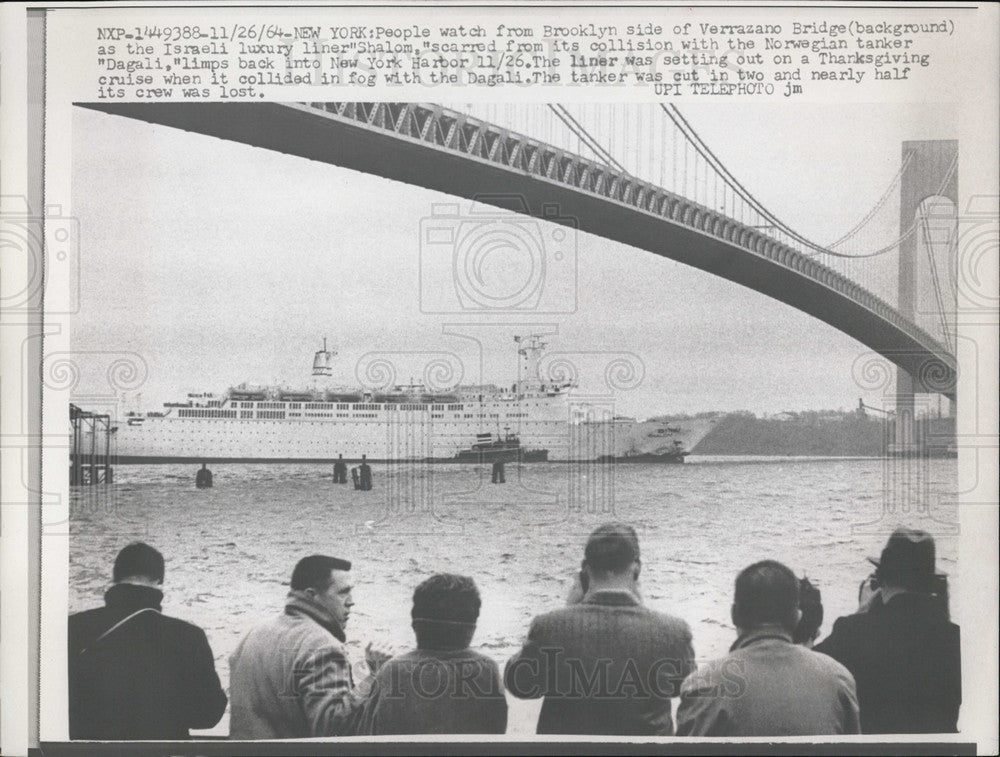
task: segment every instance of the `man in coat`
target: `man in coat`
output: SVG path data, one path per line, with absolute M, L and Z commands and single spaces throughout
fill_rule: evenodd
M 507 707 L 498 667 L 495 661 L 469 648 L 480 611 L 481 599 L 474 581 L 465 575 L 435 574 L 420 584 L 414 592 L 411 616 L 418 649 L 391 659 L 381 667 L 354 733 L 379 735 L 442 734 L 502 734 L 506 731 Z
M 371 687 L 371 675 L 355 687 L 349 658 L 346 651 L 344 630 L 354 603 L 352 595 L 351 562 L 333 557 L 314 555 L 301 559 L 294 569 L 284 612 L 279 616 L 253 629 L 246 635 L 230 658 L 230 682 L 231 706 L 230 737 L 234 739 L 277 739 L 345 735 L 349 730 L 358 706 Z M 367 666 L 373 674 L 389 655 L 369 645 L 366 651 Z
M 792 571 L 780 563 L 771 560 L 755 563 L 741 572 L 736 581 L 732 618 L 739 635 L 728 656 L 705 665 L 683 682 L 677 716 L 677 735 L 723 737 L 771 737 L 854 734 L 859 732 L 858 706 L 853 677 L 841 664 L 792 641 L 801 615 L 799 608 L 799 583 Z
M 683 620 L 644 608 L 637 585 L 641 565 L 637 535 L 629 525 L 611 523 L 598 528 L 588 538 L 579 584 L 571 595 L 568 606 L 534 618 L 522 649 L 506 665 L 504 681 L 508 690 L 517 698 L 544 698 L 537 728 L 538 734 L 635 735 L 672 735 L 671 697 L 677 696 L 682 679 L 694 668 L 690 629 Z
M 934 594 L 936 575 L 934 539 L 926 532 L 900 527 L 890 537 L 879 561 L 869 558 L 876 566 L 877 593 L 869 599 L 863 611 L 837 620 L 829 637 L 815 647 L 850 669 L 857 683 L 862 731 L 870 734 L 937 733 L 956 732 L 961 699 L 960 628 L 948 620 L 946 608 Z
M 205 729 L 216 725 L 224 713 L 227 701 L 215 669 L 213 655 L 204 632 L 196 626 L 161 614 L 164 556 L 145 543 L 132 543 L 121 550 L 115 559 L 112 585 L 105 594 L 105 606 L 71 615 L 68 621 L 69 726 L 71 739 L 117 740 L 176 740 L 189 738 L 189 729 Z

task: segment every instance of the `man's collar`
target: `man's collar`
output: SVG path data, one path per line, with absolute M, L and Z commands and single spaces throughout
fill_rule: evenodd
M 887 587 L 883 586 L 880 593 L 883 604 L 887 604 L 895 598 L 901 596 L 919 596 L 920 592 L 911 591 L 907 589 L 896 587 Z
M 342 642 L 346 642 L 346 637 L 343 629 L 337 620 L 324 609 L 311 600 L 303 591 L 291 590 L 288 595 L 284 612 L 289 615 L 303 614 L 310 618 Z
M 105 593 L 105 602 L 108 607 L 120 608 L 130 612 L 145 608 L 160 610 L 163 597 L 163 592 L 156 587 L 125 582 L 120 582 L 111 586 Z
M 130 576 L 116 581 L 116 584 L 124 584 L 149 587 L 162 590 L 162 580 L 155 580 L 151 578 L 147 578 L 142 576 Z
M 625 589 L 602 589 L 600 590 L 592 590 L 587 593 L 582 600 L 582 604 L 593 604 L 609 606 L 637 606 L 642 604 L 635 594 Z
M 869 610 L 869 614 L 873 613 L 882 613 L 887 611 L 891 608 L 897 612 L 911 608 L 920 609 L 935 606 L 935 599 L 930 595 L 923 593 L 908 591 L 891 594 L 888 598 L 882 597 L 882 601 L 874 604 Z
M 739 636 L 730 649 L 731 652 L 748 646 L 755 643 L 766 640 L 782 640 L 792 644 L 792 634 L 783 627 L 776 624 L 766 624 L 754 628 L 744 632 Z

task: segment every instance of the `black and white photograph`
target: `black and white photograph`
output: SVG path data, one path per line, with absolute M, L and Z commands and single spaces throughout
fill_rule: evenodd
M 44 44 L 46 67 L 26 74 L 45 94 L 26 116 L 44 115 L 44 144 L 27 142 L 44 166 L 44 194 L 4 199 L 5 248 L 42 242 L 43 264 L 23 277 L 23 327 L 40 298 L 42 335 L 11 352 L 37 380 L 43 454 L 20 477 L 38 476 L 38 610 L 34 737 L 54 750 L 171 741 L 171 753 L 261 753 L 307 743 L 318 751 L 406 743 L 415 752 L 501 742 L 531 751 L 582 739 L 593 754 L 647 743 L 711 751 L 744 738 L 750 751 L 790 738 L 809 748 L 976 751 L 996 746 L 996 575 L 996 503 L 997 143 L 965 90 L 948 90 L 956 37 L 979 45 L 996 9 L 950 13 L 916 4 L 910 13 L 845 9 L 609 8 L 425 8 L 294 8 L 255 17 L 247 8 L 131 11 L 112 21 L 50 12 L 27 38 Z M 85 53 L 57 46 L 78 31 Z M 6 318 L 22 303 L 5 296 Z

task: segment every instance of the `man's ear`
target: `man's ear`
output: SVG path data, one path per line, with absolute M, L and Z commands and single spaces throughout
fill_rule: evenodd
M 641 561 L 637 560 L 633 563 L 633 579 L 637 581 L 639 578 L 641 571 Z
M 731 606 L 731 618 L 733 625 L 737 628 L 741 628 L 742 626 L 740 610 L 738 605 L 734 602 Z

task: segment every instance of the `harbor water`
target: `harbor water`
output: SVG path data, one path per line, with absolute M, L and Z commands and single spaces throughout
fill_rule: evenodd
M 414 644 L 409 615 L 413 588 L 434 572 L 456 572 L 474 576 L 484 602 L 473 645 L 502 665 L 521 644 L 532 616 L 562 605 L 579 568 L 586 534 L 600 523 L 619 519 L 638 530 L 642 554 L 641 590 L 647 606 L 685 618 L 691 627 L 699 661 L 725 654 L 735 635 L 729 617 L 736 572 L 761 558 L 779 559 L 821 589 L 825 613 L 821 636 L 828 634 L 834 619 L 856 609 L 858 584 L 872 569 L 865 557 L 878 555 L 893 527 L 903 524 L 927 530 L 937 537 L 938 569 L 949 574 L 953 608 L 962 598 L 957 549 L 956 460 L 938 459 L 905 462 L 877 459 L 734 458 L 691 456 L 684 465 L 509 464 L 504 485 L 490 485 L 490 465 L 375 465 L 372 492 L 333 483 L 330 465 L 212 465 L 214 488 L 195 489 L 196 465 L 119 466 L 113 484 L 73 488 L 71 503 L 69 612 L 100 606 L 118 549 L 137 539 L 159 548 L 166 560 L 163 612 L 202 626 L 208 635 L 223 686 L 228 688 L 228 658 L 247 629 L 281 611 L 294 562 L 307 554 L 324 553 L 352 560 L 355 605 L 346 634 L 361 671 L 364 644 L 377 639 L 402 651 Z M 508 732 L 532 734 L 539 703 L 512 702 Z M 204 734 L 226 735 L 228 712 L 219 725 Z

